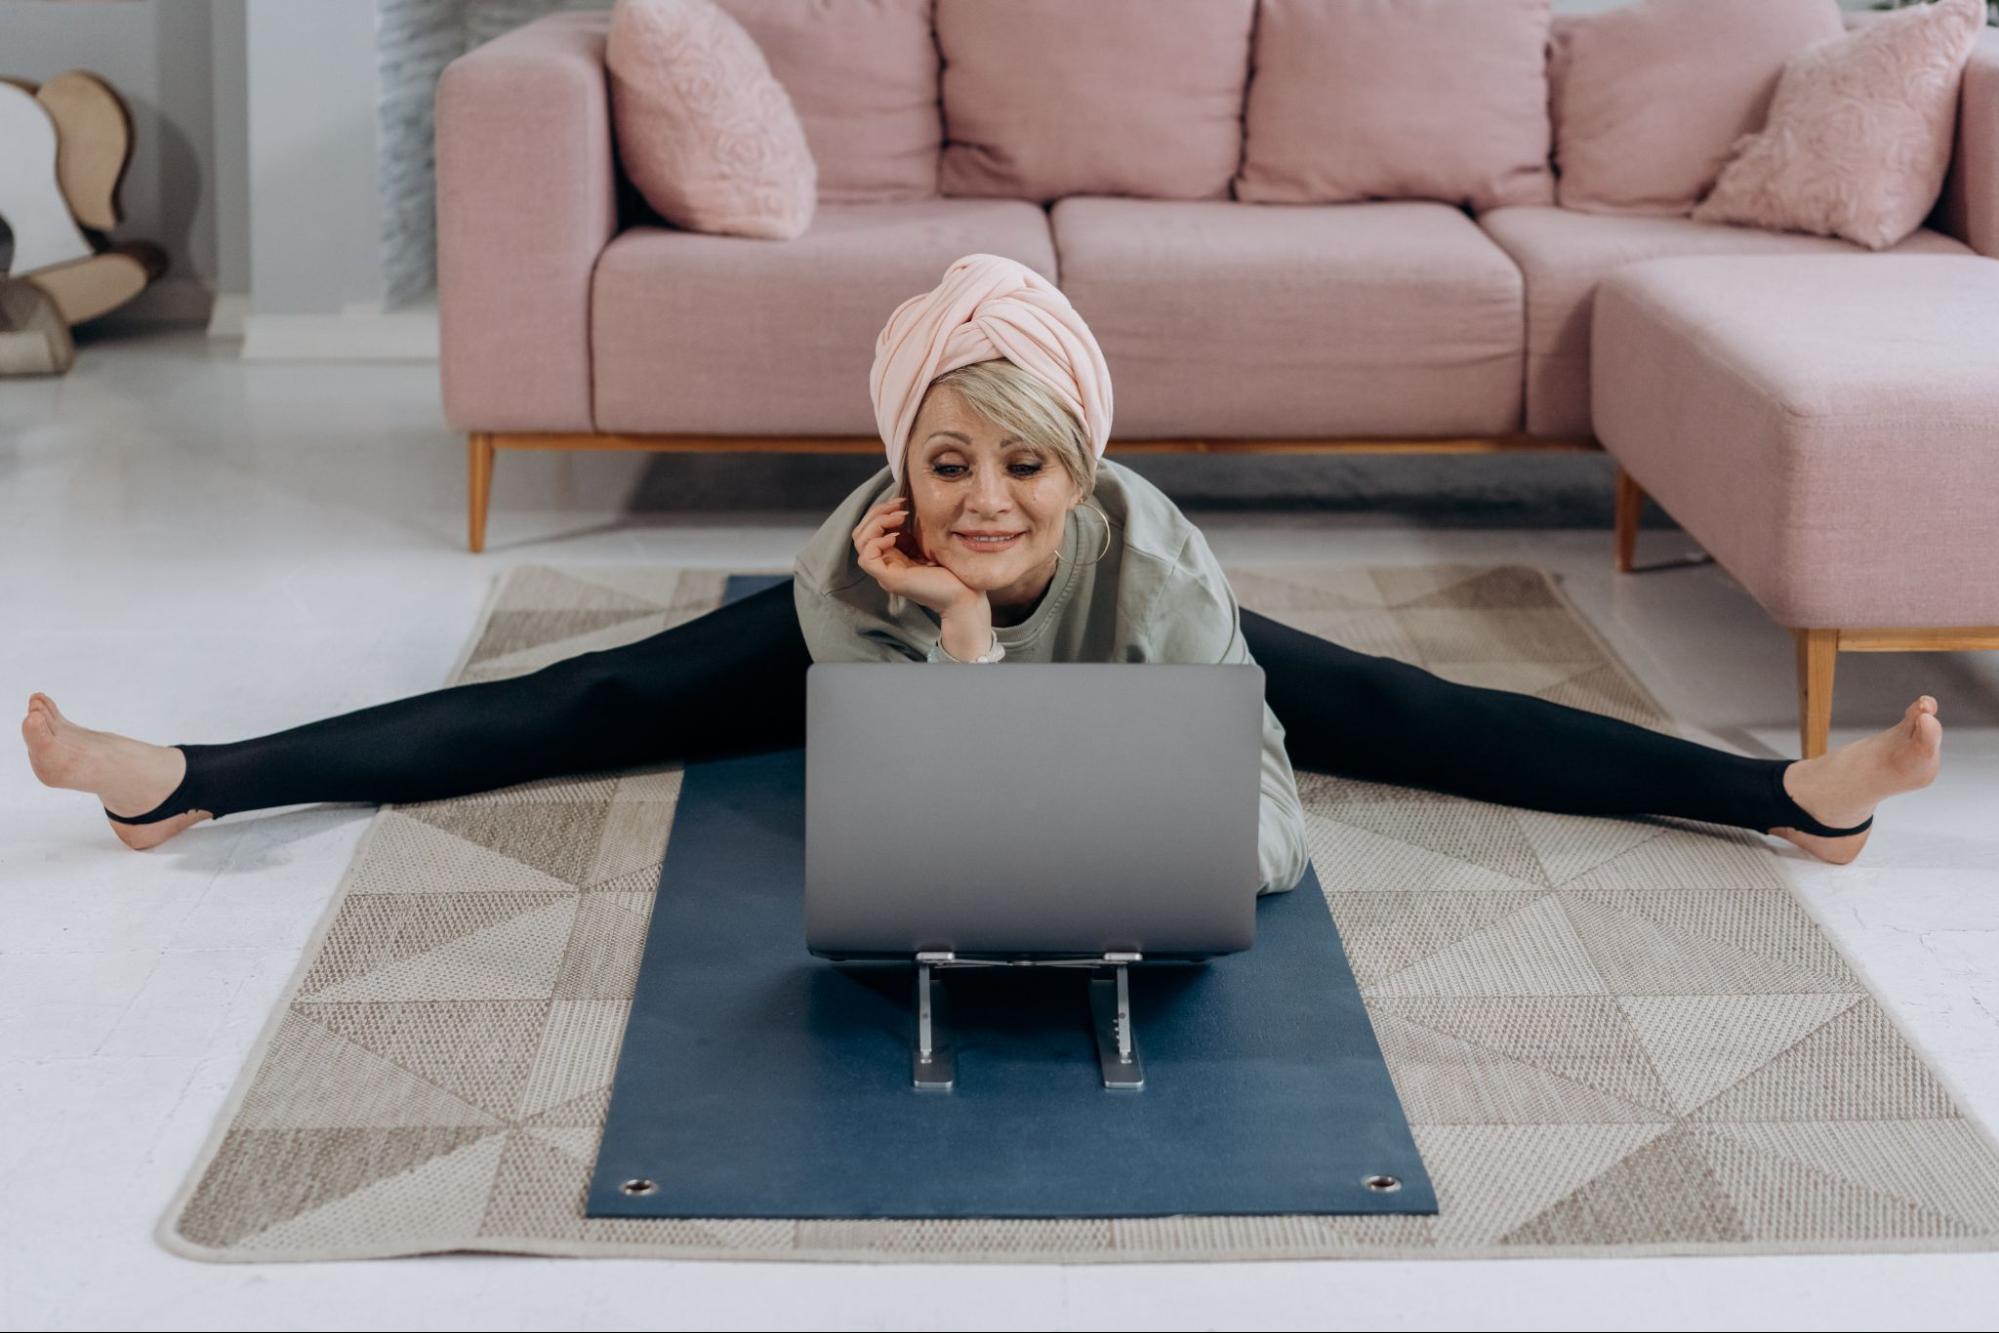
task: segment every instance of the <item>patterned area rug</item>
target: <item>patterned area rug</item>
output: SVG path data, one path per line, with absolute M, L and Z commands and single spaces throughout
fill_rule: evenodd
M 1442 1206 L 1437 1218 L 1201 1217 L 1043 1221 L 586 1220 L 581 1211 L 680 778 L 676 765 L 532 782 L 469 797 L 382 807 L 369 824 L 295 978 L 158 1234 L 175 1253 L 225 1261 L 340 1259 L 456 1250 L 700 1258 L 1015 1261 L 1488 1257 L 1999 1248 L 1999 1153 L 1789 892 L 1768 838 L 1690 821 L 1562 816 L 1299 772 L 1314 859 Z M 1390 654 L 1467 683 L 1519 690 L 1671 732 L 1671 723 L 1543 572 L 1521 566 L 1299 567 L 1230 569 L 1241 604 L 1363 651 Z M 725 575 L 674 568 L 525 567 L 506 572 L 451 683 L 510 677 L 579 652 L 631 642 L 717 606 Z

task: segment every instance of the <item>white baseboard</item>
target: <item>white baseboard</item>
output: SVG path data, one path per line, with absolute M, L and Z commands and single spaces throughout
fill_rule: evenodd
M 165 325 L 204 325 L 209 338 L 243 340 L 240 356 L 246 360 L 291 361 L 436 361 L 438 357 L 438 316 L 434 297 L 388 312 L 373 304 L 355 304 L 336 314 L 275 315 L 253 313 L 250 293 L 214 292 L 205 281 L 192 277 L 168 277 L 154 283 L 127 304 L 89 324 L 92 329 L 155 328 Z
M 338 314 L 281 315 L 246 313 L 242 317 L 243 359 L 266 361 L 436 361 L 439 342 L 437 311 L 433 302 L 390 311 L 368 306 L 353 306 Z
M 250 296 L 246 293 L 217 293 L 207 328 L 207 335 L 211 338 L 226 339 L 241 339 L 244 335 L 244 326 L 250 311 Z

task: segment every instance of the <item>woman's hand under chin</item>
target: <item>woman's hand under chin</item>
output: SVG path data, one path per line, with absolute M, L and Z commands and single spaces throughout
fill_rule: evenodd
M 960 617 L 987 598 L 985 591 L 970 588 L 944 565 L 906 553 L 900 530 L 906 519 L 906 500 L 898 496 L 873 505 L 852 535 L 861 568 L 872 576 L 888 592 L 909 598 L 942 616 Z

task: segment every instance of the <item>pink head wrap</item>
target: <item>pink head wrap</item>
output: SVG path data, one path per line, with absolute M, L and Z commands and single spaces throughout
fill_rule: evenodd
M 869 383 L 878 427 L 893 475 L 900 481 L 905 448 L 925 391 L 936 376 L 971 363 L 1003 358 L 1011 361 L 1047 385 L 1082 423 L 1097 457 L 1105 452 L 1112 420 L 1112 386 L 1103 353 L 1083 320 L 1059 288 L 1017 260 L 978 252 L 953 261 L 936 289 L 910 298 L 897 307 L 878 337 Z

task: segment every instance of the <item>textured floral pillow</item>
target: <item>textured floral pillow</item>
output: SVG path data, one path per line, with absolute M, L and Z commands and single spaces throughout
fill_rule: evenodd
M 800 121 L 786 92 L 772 74 L 758 46 L 739 23 L 710 0 L 616 0 L 605 47 L 614 129 L 621 168 L 642 196 L 663 218 L 686 229 L 769 239 L 795 239 L 811 225 L 816 203 L 817 170 Z
M 1739 137 L 1713 188 L 1692 213 L 1694 219 L 1841 237 L 1876 250 L 1892 247 L 1919 227 L 1938 199 L 1950 160 L 1962 72 L 1986 18 L 1986 0 L 1937 0 L 1885 15 L 1840 38 L 1814 44 L 1793 56 L 1785 66 L 1763 130 Z
M 1561 14 L 1550 27 L 1548 72 L 1558 203 L 1564 209 L 1605 214 L 1687 216 L 1713 183 L 1738 138 L 1762 126 L 1787 59 L 1816 42 L 1839 37 L 1845 30 L 1836 0 L 1643 0 L 1598 12 Z

